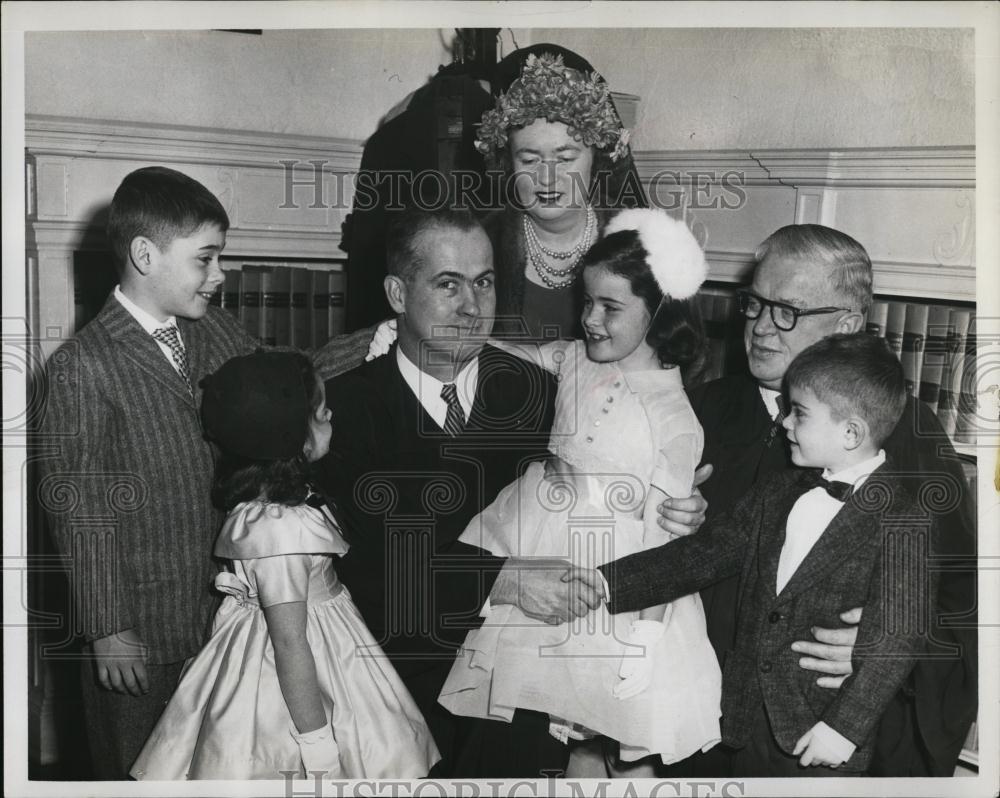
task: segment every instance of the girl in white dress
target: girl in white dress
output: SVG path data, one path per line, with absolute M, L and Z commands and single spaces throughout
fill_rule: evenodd
M 605 238 L 590 249 L 583 262 L 585 341 L 556 342 L 539 347 L 505 346 L 558 373 L 559 385 L 547 462 L 533 464 L 468 526 L 460 539 L 505 557 L 562 557 L 589 568 L 666 542 L 669 536 L 657 525 L 657 506 L 667 497 L 689 496 L 703 443 L 702 431 L 684 392 L 679 368 L 696 360 L 703 340 L 691 300 L 705 276 L 705 257 L 687 227 L 658 210 L 628 210 L 611 219 Z M 654 776 L 651 754 L 670 764 L 718 742 L 721 674 L 707 635 L 699 596 L 694 593 L 668 605 L 610 616 L 604 607 L 572 623 L 550 625 L 528 617 L 512 604 L 489 608 L 482 627 L 468 635 L 438 700 L 453 713 L 509 721 L 518 706 L 550 713 L 552 733 L 565 741 L 599 735 L 624 765 L 612 766 L 613 775 Z M 593 776 L 593 758 L 578 745 L 566 776 Z
M 216 576 L 216 588 L 227 594 L 216 616 L 211 639 L 187 665 L 177 689 L 130 772 L 136 779 L 283 779 L 290 775 L 337 778 L 415 778 L 425 776 L 439 757 L 428 728 L 414 702 L 367 629 L 347 590 L 338 581 L 332 559 L 349 549 L 332 514 L 308 491 L 308 464 L 328 452 L 332 429 L 323 386 L 303 354 L 263 352 L 230 360 L 203 382 L 202 420 L 207 435 L 221 447 L 212 498 L 229 513 L 213 552 L 228 563 L 227 571 Z

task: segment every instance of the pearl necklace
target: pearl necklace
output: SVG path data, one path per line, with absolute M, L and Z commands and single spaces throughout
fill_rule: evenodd
M 565 288 L 573 284 L 577 277 L 576 269 L 583 255 L 589 248 L 596 229 L 596 216 L 589 204 L 586 208 L 586 222 L 580 239 L 569 251 L 557 251 L 546 248 L 539 239 L 533 223 L 526 213 L 522 215 L 522 220 L 528 257 L 538 276 L 547 288 L 558 289 Z M 545 263 L 544 254 L 561 261 L 573 258 L 565 268 L 557 268 Z

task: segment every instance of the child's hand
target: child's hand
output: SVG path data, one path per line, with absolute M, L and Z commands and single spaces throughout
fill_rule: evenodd
M 661 621 L 647 620 L 634 620 L 631 626 L 626 650 L 623 655 L 618 675 L 622 680 L 613 689 L 613 696 L 619 700 L 624 700 L 639 694 L 648 687 L 651 682 L 654 665 L 654 646 L 664 634 L 665 626 Z
M 311 776 L 318 771 L 328 778 L 338 778 L 342 774 L 339 756 L 339 748 L 334 737 L 330 722 L 315 730 L 303 733 L 299 733 L 292 727 L 290 731 L 299 748 L 301 759 L 307 776 Z
M 825 766 L 836 768 L 848 760 L 856 748 L 854 744 L 831 727 L 821 721 L 816 724 L 798 740 L 793 751 L 793 756 L 800 756 L 799 764 L 804 767 L 815 766 Z
M 103 688 L 124 694 L 128 693 L 134 696 L 139 696 L 148 693 L 149 687 L 145 665 L 147 650 L 136 632 L 131 628 L 93 641 L 91 647 L 94 655 L 98 681 Z
M 389 319 L 380 323 L 377 328 L 369 345 L 369 350 L 364 360 L 369 361 L 375 359 L 388 353 L 391 346 L 395 341 L 397 337 L 397 323 L 396 319 Z

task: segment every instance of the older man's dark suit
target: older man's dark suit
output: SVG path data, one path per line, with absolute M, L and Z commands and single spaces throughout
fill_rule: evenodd
M 935 576 L 928 572 L 925 551 L 930 548 L 934 520 L 907 492 L 902 479 L 886 476 L 887 468 L 877 469 L 832 520 L 783 589 L 776 596 L 776 575 L 785 535 L 785 522 L 794 503 L 810 486 L 806 469 L 770 476 L 738 502 L 730 512 L 715 515 L 698 533 L 602 567 L 611 587 L 611 612 L 630 611 L 674 600 L 724 576 L 739 574 L 739 607 L 735 645 L 724 661 L 722 712 L 724 743 L 736 749 L 748 744 L 755 714 L 763 703 L 777 747 L 790 756 L 798 739 L 820 719 L 859 746 L 843 770 L 861 772 L 868 766 L 874 747 L 873 734 L 884 708 L 900 688 L 926 644 L 924 620 L 935 599 Z M 791 642 L 808 638 L 811 626 L 836 626 L 839 613 L 862 604 L 865 609 L 855 650 L 854 672 L 837 692 L 816 686 L 814 675 L 800 668 Z
M 977 708 L 977 653 L 975 581 L 976 523 L 972 497 L 965 482 L 960 461 L 936 418 L 923 403 L 910 399 L 902 418 L 884 445 L 891 462 L 918 484 L 938 478 L 953 489 L 954 500 L 941 520 L 937 554 L 950 569 L 941 573 L 937 613 L 930 619 L 933 637 L 952 652 L 950 656 L 919 662 L 907 682 L 891 702 L 879 731 L 870 774 L 885 776 L 950 776 Z M 775 427 L 763 403 L 756 381 L 747 374 L 713 381 L 694 389 L 689 396 L 705 432 L 703 462 L 714 464 L 713 476 L 700 488 L 709 504 L 708 516 L 729 510 L 754 484 L 771 474 L 793 469 L 783 431 Z M 709 636 L 721 661 L 736 639 L 737 578 L 724 579 L 701 591 Z M 685 775 L 726 776 L 717 750 L 709 753 Z
M 395 347 L 390 353 L 326 383 L 328 403 L 333 412 L 333 440 L 330 454 L 317 465 L 320 487 L 334 499 L 352 548 L 338 569 L 366 622 L 420 705 L 454 773 L 462 776 L 539 775 L 536 767 L 546 765 L 542 754 L 536 766 L 523 746 L 509 747 L 510 724 L 457 722 L 436 701 L 466 631 L 480 624 L 479 612 L 503 561 L 457 540 L 469 521 L 533 460 L 545 454 L 552 419 L 555 384 L 551 374 L 487 345 L 479 355 L 479 383 L 470 418 L 461 436 L 447 437 L 421 406 L 399 371 Z M 543 729 L 534 746 L 545 748 L 550 740 Z M 451 741 L 457 733 L 460 752 L 452 753 Z

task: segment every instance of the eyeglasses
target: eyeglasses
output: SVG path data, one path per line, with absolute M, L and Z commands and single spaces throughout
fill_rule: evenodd
M 749 320 L 755 320 L 759 318 L 765 307 L 769 307 L 772 321 L 776 328 L 782 331 L 789 331 L 794 329 L 799 318 L 803 316 L 826 314 L 841 311 L 850 311 L 850 308 L 836 307 L 826 307 L 811 309 L 801 309 L 786 303 L 766 299 L 750 291 L 741 290 L 736 292 L 737 305 L 740 312 Z

